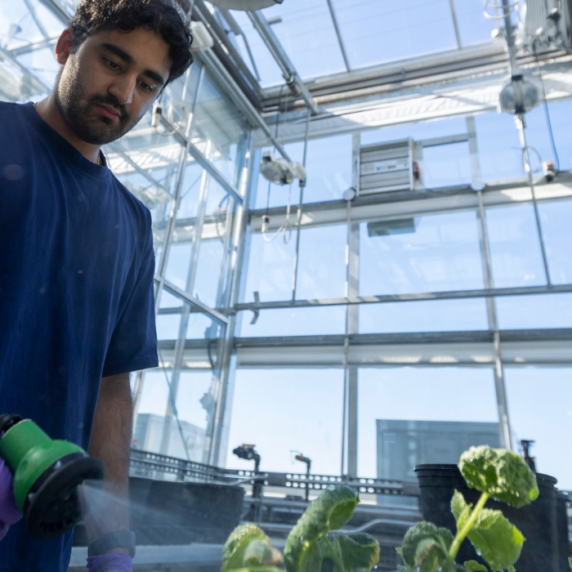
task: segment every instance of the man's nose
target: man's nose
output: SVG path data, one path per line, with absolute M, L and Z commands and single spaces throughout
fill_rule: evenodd
M 116 79 L 109 89 L 109 93 L 115 96 L 121 105 L 127 105 L 131 103 L 133 98 L 133 94 L 136 84 L 136 78 L 130 75 L 125 75 Z

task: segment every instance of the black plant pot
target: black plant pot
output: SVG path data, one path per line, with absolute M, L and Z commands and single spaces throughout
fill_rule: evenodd
M 540 493 L 538 499 L 526 507 L 517 508 L 491 500 L 487 501 L 486 508 L 501 510 L 506 517 L 519 529 L 528 540 L 524 544 L 521 555 L 515 566 L 518 572 L 561 572 L 558 541 L 555 478 L 547 475 L 537 474 L 537 481 Z M 419 465 L 415 468 L 421 492 L 420 503 L 424 520 L 449 529 L 454 535 L 456 531 L 456 524 L 450 508 L 451 500 L 455 489 L 462 493 L 468 503 L 476 504 L 480 496 L 480 492 L 469 488 L 456 465 L 442 464 Z M 465 539 L 456 559 L 461 563 L 470 559 L 485 563 L 477 554 L 469 540 Z
M 556 512 L 558 536 L 559 560 L 560 572 L 565 572 L 569 571 L 568 557 L 570 556 L 570 547 L 568 529 L 568 519 L 567 508 L 570 499 L 566 493 L 558 492 L 557 495 L 557 505 Z

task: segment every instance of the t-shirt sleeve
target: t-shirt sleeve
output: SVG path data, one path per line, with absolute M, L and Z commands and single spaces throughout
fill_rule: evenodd
M 157 349 L 157 338 L 155 320 L 153 288 L 153 280 L 155 265 L 151 231 L 149 226 L 147 237 L 145 252 L 133 287 L 112 335 L 101 377 L 105 377 L 158 366 Z

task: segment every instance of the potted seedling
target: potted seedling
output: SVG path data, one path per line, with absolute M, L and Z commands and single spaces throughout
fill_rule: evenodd
M 456 532 L 455 537 L 448 528 L 439 527 L 429 522 L 419 522 L 406 533 L 402 547 L 398 551 L 404 561 L 404 565 L 398 568 L 399 572 L 438 572 L 479 571 L 488 572 L 489 568 L 474 560 L 458 563 L 456 559 L 463 540 L 468 539 L 493 572 L 505 570 L 514 571 L 514 565 L 520 555 L 525 539 L 521 531 L 508 520 L 501 511 L 485 507 L 490 498 L 517 507 L 522 507 L 531 503 L 538 497 L 539 493 L 535 475 L 521 457 L 509 451 L 482 446 L 471 448 L 461 456 L 459 468 L 468 486 L 480 492 L 480 497 L 475 504 L 469 503 L 459 491 L 455 491 L 451 500 L 451 510 L 456 521 Z
M 231 534 L 223 548 L 223 562 L 221 572 L 285 572 L 280 568 L 283 564 L 288 572 L 369 572 L 379 559 L 379 545 L 373 537 L 367 534 L 340 534 L 330 535 L 331 531 L 336 531 L 350 520 L 359 501 L 359 493 L 344 485 L 336 485 L 328 488 L 310 505 L 288 536 L 284 556 L 272 546 L 270 540 L 259 527 L 253 524 L 241 524 Z

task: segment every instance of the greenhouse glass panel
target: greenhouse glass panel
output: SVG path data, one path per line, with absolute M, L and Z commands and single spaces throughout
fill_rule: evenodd
M 572 490 L 572 480 L 569 461 L 571 452 L 570 437 L 572 429 L 572 368 L 563 368 L 534 367 L 536 368 L 506 368 L 505 373 L 514 450 L 518 452 L 520 439 L 530 439 L 535 441 L 531 453 L 536 458 L 537 470 L 542 473 L 552 475 L 558 479 L 557 487 L 562 490 Z
M 346 71 L 341 51 L 326 0 L 291 0 L 265 9 L 262 14 L 268 19 L 280 18 L 281 20 L 272 26 L 273 31 L 284 48 L 300 76 L 304 80 L 340 72 Z
M 394 220 L 360 224 L 360 295 L 398 294 L 483 288 L 483 279 L 479 240 L 479 228 L 476 213 L 471 211 L 415 217 L 400 220 L 398 226 Z
M 300 336 L 345 334 L 346 310 L 345 306 L 335 306 L 321 307 L 267 310 L 261 311 L 256 322 L 252 324 L 253 312 L 239 312 L 238 317 L 237 335 L 244 337 Z
M 548 328 L 572 328 L 572 294 L 547 294 L 545 295 L 502 297 L 496 298 L 496 303 L 499 326 L 501 330 Z
M 345 293 L 347 269 L 346 265 L 347 225 L 337 225 L 305 229 L 301 234 L 298 276 L 297 299 L 314 299 L 344 297 Z
M 465 134 L 467 133 L 467 123 L 464 117 L 445 119 L 415 123 L 365 131 L 361 132 L 360 137 L 361 146 L 374 143 L 389 142 L 404 139 L 411 138 L 418 141 L 440 137 L 444 137 Z
M 539 210 L 542 228 L 547 254 L 551 281 L 555 284 L 572 284 L 572 236 L 570 232 L 570 222 L 572 218 L 572 200 L 561 200 L 559 201 L 543 202 L 539 204 Z
M 238 369 L 236 375 L 226 466 L 230 468 L 253 470 L 253 463 L 241 460 L 231 453 L 234 448 L 245 443 L 254 444 L 262 459 L 260 467 L 262 471 L 305 472 L 305 466 L 294 460 L 294 455 L 299 452 L 312 459 L 312 473 L 334 475 L 340 473 L 341 452 L 343 371 L 339 369 Z
M 423 147 L 423 158 L 422 177 L 423 183 L 426 188 L 430 188 L 441 187 L 464 184 L 469 184 L 473 179 L 469 146 L 468 142 L 450 143 L 449 144 Z
M 482 299 L 465 299 L 463 300 L 448 300 L 404 302 L 377 304 L 364 304 L 359 307 L 359 332 L 365 334 L 446 331 L 476 331 L 488 329 L 486 301 Z
M 473 439 L 494 445 L 498 446 L 498 419 L 493 371 L 489 368 L 482 369 L 449 367 L 421 368 L 402 367 L 398 368 L 360 368 L 358 384 L 358 473 L 360 477 L 394 478 L 400 480 L 417 480 L 413 470 L 416 463 L 457 463 L 457 450 Z
M 207 73 L 204 78 L 200 92 L 194 122 L 192 141 L 214 164 L 232 185 L 236 183 L 238 162 L 239 158 L 244 151 L 243 147 L 247 133 L 247 127 L 242 117 L 223 95 Z
M 457 48 L 451 9 L 449 0 L 407 0 L 397 3 L 387 0 L 333 0 L 342 36 L 344 40 L 352 69 L 401 60 Z
M 533 208 L 532 204 L 521 204 L 513 206 L 492 208 L 486 209 L 486 217 L 490 247 L 494 286 L 498 288 L 514 286 L 529 286 L 545 284 L 546 280 Z
M 493 31 L 497 29 L 496 20 L 484 17 L 485 5 L 485 0 L 454 0 L 455 11 L 460 37 L 462 47 L 464 47 L 491 42 L 491 35 Z M 494 11 L 488 12 L 494 14 Z

